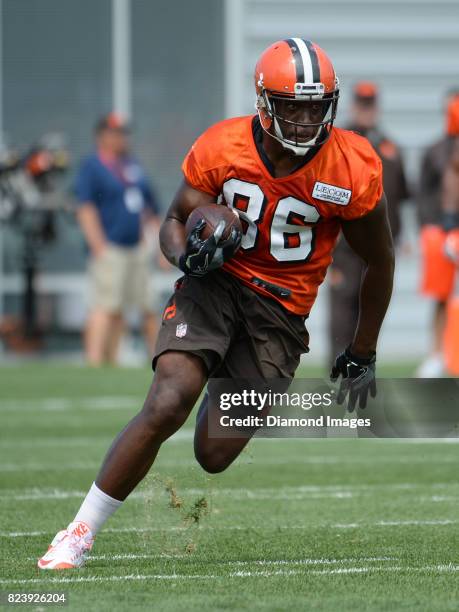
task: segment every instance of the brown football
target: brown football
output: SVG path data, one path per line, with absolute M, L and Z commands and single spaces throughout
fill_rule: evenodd
M 200 235 L 202 239 L 207 239 L 214 231 L 220 221 L 223 220 L 227 223 L 222 237 L 225 241 L 230 235 L 232 228 L 235 227 L 242 231 L 242 228 L 237 211 L 224 205 L 212 204 L 197 207 L 192 211 L 187 220 L 185 228 L 187 237 L 198 222 L 202 218 L 206 221 L 206 225 L 203 229 Z

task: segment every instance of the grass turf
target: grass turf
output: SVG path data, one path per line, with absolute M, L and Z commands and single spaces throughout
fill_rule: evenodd
M 192 449 L 192 416 L 178 436 L 163 447 L 150 475 L 99 535 L 90 560 L 82 570 L 63 573 L 38 573 L 34 560 L 43 553 L 56 531 L 71 521 L 112 438 L 141 405 L 152 375 L 146 370 L 97 370 L 33 365 L 0 370 L 1 460 L 0 489 L 2 567 L 0 589 L 18 592 L 67 592 L 71 610 L 325 610 L 458 610 L 458 585 L 459 485 L 457 481 L 458 445 L 452 444 L 373 440 L 255 440 L 227 472 L 210 477 L 195 464 Z M 391 367 L 378 370 L 385 375 L 408 375 L 412 368 Z M 317 368 L 302 372 L 311 376 L 321 375 Z

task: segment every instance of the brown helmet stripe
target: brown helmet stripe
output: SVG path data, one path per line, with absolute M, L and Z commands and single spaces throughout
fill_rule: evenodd
M 312 42 L 303 38 L 303 41 L 308 49 L 312 66 L 313 80 L 314 83 L 318 83 L 321 82 L 320 73 L 320 69 L 319 60 L 316 51 Z

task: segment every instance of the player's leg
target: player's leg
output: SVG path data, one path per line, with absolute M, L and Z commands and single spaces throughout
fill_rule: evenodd
M 184 352 L 166 352 L 158 358 L 155 375 L 142 410 L 136 415 L 114 441 L 106 457 L 96 480 L 97 486 L 107 494 L 118 500 L 124 500 L 150 469 L 161 444 L 181 427 L 199 397 L 207 378 L 207 372 L 203 361 L 195 355 Z
M 444 348 L 444 336 L 446 321 L 446 300 L 436 300 L 433 305 L 433 310 L 431 322 L 431 349 L 427 357 L 421 362 L 416 371 L 417 378 L 434 378 L 443 376 L 445 373 L 445 367 L 443 350 Z
M 135 292 L 137 299 L 138 305 L 143 314 L 143 323 L 142 330 L 145 343 L 149 355 L 152 359 L 155 349 L 159 326 L 158 317 L 153 307 L 154 301 L 154 290 L 150 270 L 150 255 L 145 245 L 141 245 L 138 250 L 137 255 L 139 273 L 137 279 L 137 288 Z
M 145 311 L 143 317 L 143 331 L 145 342 L 147 348 L 148 354 L 152 357 L 154 353 L 158 330 L 158 325 L 157 318 L 155 313 L 151 311 Z
M 148 471 L 162 442 L 178 429 L 185 420 L 197 399 L 207 379 L 208 374 L 223 358 L 236 324 L 233 314 L 231 295 L 228 291 L 228 282 L 210 275 L 204 279 L 186 279 L 178 284 L 175 292 L 165 309 L 153 362 L 155 377 L 142 410 L 127 426 L 116 439 L 108 453 L 100 472 L 73 522 L 67 529 L 57 535 L 50 550 L 39 562 L 39 567 L 53 568 L 80 566 L 92 543 L 93 533 L 98 531 L 105 522 Z
M 106 347 L 106 363 L 113 365 L 117 365 L 119 358 L 119 351 L 123 336 L 127 330 L 127 325 L 124 315 L 131 306 L 137 306 L 137 301 L 136 280 L 138 274 L 138 270 L 136 254 L 137 249 L 129 247 L 113 246 L 110 253 L 111 275 L 111 279 L 105 288 L 105 298 L 107 305 L 110 309 L 112 315 L 111 320 L 111 327 Z
M 431 331 L 432 339 L 429 354 L 417 369 L 416 375 L 421 378 L 439 377 L 444 374 L 443 338 L 446 316 L 445 304 L 452 293 L 454 285 L 455 269 L 454 265 L 445 254 L 446 233 L 441 227 L 430 225 L 424 227 L 421 232 L 422 275 L 421 282 L 421 293 L 435 300 Z
M 107 339 L 105 359 L 107 363 L 114 365 L 118 364 L 118 359 L 119 349 L 122 337 L 125 331 L 125 321 L 122 312 L 116 312 L 111 314 L 110 327 L 110 331 Z
M 446 320 L 446 300 L 444 301 L 439 301 L 435 302 L 434 306 L 433 323 L 433 352 L 436 354 L 441 354 L 443 347 L 443 342 L 444 332 Z
M 92 366 L 99 366 L 103 364 L 105 360 L 106 350 L 111 324 L 111 314 L 101 307 L 95 307 L 90 313 L 86 324 L 84 337 L 85 343 L 85 351 L 87 363 Z
M 91 549 L 94 537 L 108 518 L 119 508 L 123 501 L 148 472 L 162 443 L 182 426 L 198 398 L 207 378 L 207 369 L 200 357 L 186 352 L 166 352 L 158 357 L 154 379 L 142 409 L 116 438 L 108 452 L 96 480 L 75 517 L 66 530 L 59 532 L 47 552 L 38 562 L 40 569 L 63 569 L 80 567 Z
M 153 308 L 155 297 L 153 293 L 151 273 L 150 256 L 147 247 L 143 243 L 131 250 L 130 258 L 130 269 L 128 274 L 126 275 L 124 291 L 127 304 L 135 308 L 142 314 L 142 333 L 148 355 L 152 359 L 154 354 L 158 331 L 158 320 Z
M 239 386 L 249 386 L 257 391 L 265 391 L 273 386 L 276 392 L 284 392 L 288 387 L 298 366 L 301 354 L 308 351 L 308 343 L 309 337 L 304 325 L 305 317 L 288 313 L 281 305 L 268 298 L 264 298 L 245 287 L 240 288 L 240 316 L 245 318 L 245 324 L 239 335 L 234 338 L 220 368 L 213 373 L 214 378 L 225 382 L 216 384 L 209 380 L 208 391 L 200 407 L 197 418 L 194 443 L 195 456 L 202 468 L 211 473 L 224 471 L 239 455 L 256 432 L 256 428 L 245 427 L 241 429 L 227 427 L 219 421 L 223 413 L 219 409 L 219 389 L 240 391 Z M 259 412 L 254 406 L 250 413 L 259 416 L 265 416 L 269 411 L 269 407 Z M 244 412 L 238 411 L 237 417 L 244 416 Z
M 113 332 L 113 317 L 122 311 L 122 285 L 124 274 L 124 264 L 120 250 L 110 243 L 100 256 L 92 258 L 89 267 L 89 275 L 91 299 L 91 312 L 88 319 L 85 332 L 85 350 L 88 363 L 94 366 L 99 366 L 106 362 L 110 338 Z
M 256 428 L 242 428 L 238 430 L 233 427 L 229 428 L 221 424 L 220 419 L 222 413 L 215 404 L 211 405 L 208 392 L 206 393 L 200 406 L 197 417 L 194 441 L 194 450 L 196 459 L 203 469 L 210 473 L 218 473 L 223 471 L 231 465 L 256 433 Z M 263 416 L 269 411 L 261 411 L 257 416 Z

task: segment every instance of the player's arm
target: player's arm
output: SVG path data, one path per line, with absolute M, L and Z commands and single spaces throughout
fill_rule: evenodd
M 393 284 L 394 264 L 394 250 L 387 212 L 387 201 L 384 193 L 382 198 L 370 213 L 356 220 L 342 221 L 342 231 L 349 245 L 360 258 L 365 262 L 366 266 L 361 286 L 359 316 L 357 327 L 350 349 L 354 355 L 365 358 L 371 356 L 376 350 L 378 335 L 391 298 Z
M 160 231 L 160 244 L 162 251 L 169 262 L 178 267 L 187 274 L 201 276 L 212 270 L 216 269 L 233 256 L 240 244 L 242 236 L 238 229 L 233 228 L 230 237 L 223 241 L 219 240 L 225 229 L 225 221 L 221 221 L 214 230 L 213 234 L 206 239 L 202 239 L 200 235 L 206 223 L 203 218 L 198 222 L 187 237 L 185 233 L 185 224 L 192 211 L 198 207 L 216 202 L 215 196 L 196 189 L 187 183 L 183 181 L 170 207 Z
M 160 229 L 160 246 L 163 253 L 170 263 L 178 267 L 180 260 L 186 249 L 186 244 L 185 225 L 188 217 L 195 208 L 216 202 L 215 196 L 195 189 L 184 180 L 183 180 L 170 206 L 165 219 Z
M 90 202 L 85 202 L 79 206 L 76 212 L 77 218 L 86 241 L 93 255 L 97 257 L 104 251 L 107 243 L 106 237 L 102 226 L 96 206 Z
M 356 220 L 342 221 L 342 229 L 347 242 L 357 255 L 361 257 L 366 265 L 361 286 L 358 324 L 352 343 L 337 357 L 331 373 L 332 381 L 342 377 L 337 399 L 339 403 L 343 403 L 349 391 L 348 410 L 353 411 L 358 399 L 360 408 L 366 407 L 368 392 L 374 397 L 376 393 L 375 368 L 377 339 L 392 293 L 394 267 L 394 251 L 392 237 L 388 219 L 385 194 L 370 213 Z

